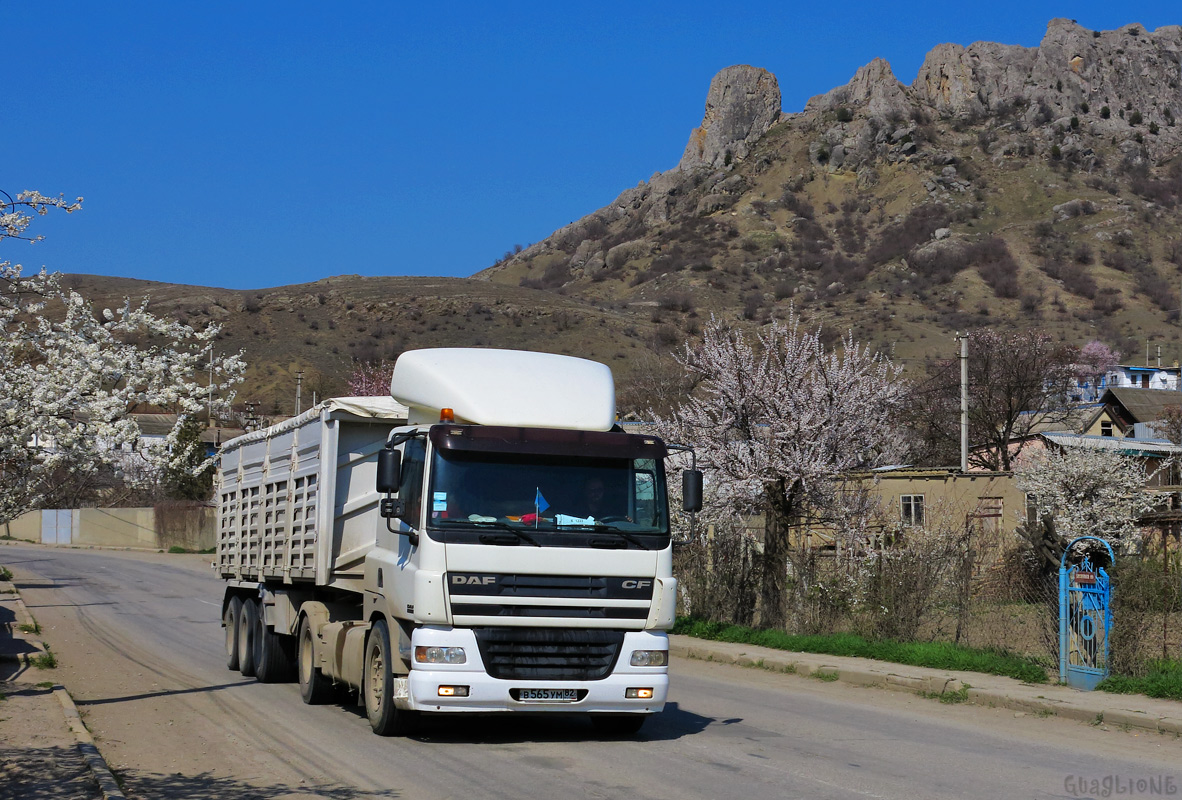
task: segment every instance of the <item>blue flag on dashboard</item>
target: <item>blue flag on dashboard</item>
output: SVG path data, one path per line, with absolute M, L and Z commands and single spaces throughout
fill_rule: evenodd
M 540 487 L 536 489 L 535 505 L 537 514 L 540 514 L 549 508 L 549 504 L 544 498 L 540 491 Z

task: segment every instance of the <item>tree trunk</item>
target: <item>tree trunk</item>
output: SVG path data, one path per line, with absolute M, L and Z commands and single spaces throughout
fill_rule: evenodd
M 786 599 L 785 595 L 788 552 L 790 547 L 790 532 L 793 520 L 792 510 L 795 504 L 789 499 L 783 480 L 765 486 L 765 524 L 761 579 L 760 604 L 760 628 L 784 629 L 786 621 Z

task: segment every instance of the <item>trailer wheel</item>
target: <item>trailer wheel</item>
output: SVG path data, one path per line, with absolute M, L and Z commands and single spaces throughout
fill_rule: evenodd
M 313 705 L 326 703 L 333 699 L 334 691 L 332 684 L 315 665 L 314 634 L 308 617 L 304 616 L 298 628 L 296 662 L 301 696 L 305 704 Z
M 286 637 L 276 633 L 266 625 L 263 609 L 259 607 L 258 621 L 253 640 L 253 657 L 256 676 L 261 683 L 276 683 L 290 681 L 293 670 L 293 661 L 286 646 Z
M 367 715 L 373 732 L 381 736 L 406 735 L 413 730 L 416 719 L 415 712 L 397 708 L 394 701 L 394 677 L 392 671 L 392 660 L 394 656 L 387 624 L 384 620 L 378 620 L 373 623 L 366 645 L 362 692 Z
M 239 618 L 238 633 L 239 669 L 242 675 L 246 677 L 253 677 L 256 673 L 254 651 L 254 640 L 258 622 L 258 606 L 256 601 L 250 599 L 242 601 L 242 610 Z
M 242 611 L 242 600 L 236 596 L 227 603 L 223 618 L 225 629 L 225 645 L 227 660 L 227 668 L 234 671 L 239 669 L 240 654 L 238 642 L 238 626 Z
M 638 733 L 650 714 L 630 714 L 618 715 L 596 714 L 591 716 L 592 723 L 597 733 L 611 737 L 632 735 Z

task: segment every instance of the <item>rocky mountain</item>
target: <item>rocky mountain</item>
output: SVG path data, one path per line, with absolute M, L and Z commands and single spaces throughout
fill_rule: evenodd
M 815 97 L 798 113 L 783 113 L 777 79 L 765 69 L 739 65 L 721 70 L 709 85 L 702 124 L 691 132 L 677 167 L 622 192 L 615 201 L 467 279 L 338 277 L 298 286 L 243 292 L 74 276 L 74 282 L 102 299 L 151 294 L 153 305 L 189 321 L 221 320 L 226 349 L 244 348 L 252 367 L 241 397 L 286 412 L 293 403 L 295 372 L 305 370 L 304 395 L 339 392 L 354 362 L 391 357 L 412 346 L 501 345 L 588 355 L 611 364 L 624 386 L 622 406 L 644 406 L 670 374 L 668 351 L 698 332 L 703 318 L 715 313 L 757 325 L 792 308 L 834 335 L 849 330 L 914 368 L 927 357 L 953 355 L 953 333 L 987 325 L 1047 328 L 1078 344 L 1099 338 L 1135 359 L 1150 339 L 1168 361 L 1182 359 L 1177 310 L 1182 266 L 1182 26 L 1093 31 L 1057 18 L 1037 48 L 993 44 L 941 45 L 929 52 L 913 84 L 903 85 L 880 58 L 858 70 L 847 84 Z
M 1037 49 L 989 43 L 938 46 L 928 54 L 913 84 L 904 86 L 880 58 L 858 70 L 849 83 L 812 99 L 800 113 L 781 114 L 778 84 L 770 72 L 750 66 L 729 66 L 712 79 L 702 125 L 693 131 L 678 166 L 620 194 L 614 202 L 476 275 L 489 283 L 526 286 L 599 303 L 651 309 L 667 340 L 694 332 L 694 317 L 710 313 L 740 316 L 757 324 L 789 306 L 837 331 L 849 328 L 907 361 L 949 352 L 952 333 L 982 325 L 1045 326 L 1080 344 L 1097 337 L 1135 356 L 1151 338 L 1171 360 L 1182 357 L 1177 327 L 1182 250 L 1178 204 L 1182 197 L 1182 65 L 1182 26 L 1149 31 L 1134 23 L 1113 31 L 1089 31 L 1071 20 L 1055 19 Z

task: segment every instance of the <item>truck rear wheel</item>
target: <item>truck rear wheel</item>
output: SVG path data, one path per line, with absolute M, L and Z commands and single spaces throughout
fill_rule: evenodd
M 238 628 L 242 607 L 242 600 L 236 596 L 230 599 L 224 612 L 223 620 L 225 627 L 225 646 L 227 658 L 227 668 L 231 670 L 239 670 Z
M 384 620 L 378 620 L 373 623 L 366 645 L 362 682 L 362 690 L 367 716 L 374 732 L 381 736 L 406 735 L 412 731 L 416 720 L 414 712 L 396 707 L 394 700 L 394 676 L 392 670 L 392 660 L 394 656 L 387 624 Z
M 239 668 L 242 675 L 246 677 L 255 676 L 254 639 L 258 623 L 258 606 L 256 601 L 248 599 L 242 602 L 242 608 L 238 625 L 238 636 Z
M 298 630 L 296 655 L 298 678 L 303 703 L 313 705 L 326 703 L 333 699 L 334 691 L 332 684 L 316 666 L 314 634 L 308 617 L 306 616 L 301 620 Z
M 274 683 L 285 682 L 291 679 L 293 662 L 287 648 L 286 638 L 276 633 L 267 626 L 262 608 L 260 606 L 257 627 L 254 634 L 254 644 L 253 657 L 256 676 L 261 683 Z

